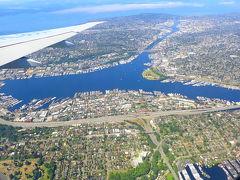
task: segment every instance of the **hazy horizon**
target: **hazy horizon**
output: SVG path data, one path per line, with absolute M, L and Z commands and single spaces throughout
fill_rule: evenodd
M 34 0 L 0 0 L 0 23 L 5 25 L 0 28 L 0 35 L 34 31 L 69 26 L 83 23 L 88 21 L 92 21 L 104 18 L 108 18 L 120 16 L 134 15 L 144 13 L 159 13 L 177 15 L 185 16 L 200 15 L 225 14 L 237 13 L 240 12 L 240 2 L 232 0 L 214 0 L 210 2 L 206 0 L 201 0 L 195 1 L 191 0 L 171 1 L 160 1 L 152 0 L 144 1 L 140 0 L 128 2 L 129 1 L 121 0 L 114 1 L 104 0 L 81 2 L 77 0 L 74 0 L 70 2 L 65 0 L 56 1 L 50 0 L 49 1 L 43 0 L 38 1 Z

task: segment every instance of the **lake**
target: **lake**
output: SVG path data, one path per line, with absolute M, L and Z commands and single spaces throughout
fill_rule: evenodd
M 147 80 L 142 77 L 142 73 L 147 67 L 143 64 L 151 61 L 148 52 L 143 52 L 135 59 L 129 63 L 85 74 L 70 75 L 38 78 L 23 79 L 9 80 L 5 80 L 5 86 L 1 87 L 0 91 L 9 95 L 11 95 L 15 98 L 23 101 L 20 105 L 28 103 L 34 99 L 41 99 L 51 97 L 64 98 L 69 97 L 73 97 L 75 93 L 79 92 L 96 91 L 101 91 L 117 89 L 122 90 L 137 90 L 141 89 L 145 91 L 160 91 L 166 94 L 169 93 L 177 93 L 186 96 L 191 99 L 195 99 L 199 96 L 210 98 L 217 98 L 236 102 L 240 101 L 240 90 L 233 90 L 219 87 L 209 86 L 200 86 L 185 85 L 179 82 L 170 83 L 165 83 L 158 81 L 153 81 Z M 157 40 L 147 47 L 146 50 L 151 49 L 155 45 L 173 33 L 178 32 L 178 27 L 177 29 L 178 22 L 176 22 L 173 27 L 173 31 L 167 34 L 163 37 Z

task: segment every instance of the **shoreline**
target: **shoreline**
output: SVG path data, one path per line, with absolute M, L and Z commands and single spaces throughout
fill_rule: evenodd
M 194 79 L 189 79 L 187 78 L 183 80 L 184 79 L 172 78 L 171 77 L 167 79 L 160 82 L 166 83 L 171 82 L 171 83 L 178 82 L 183 84 L 184 85 L 199 86 L 197 87 L 211 86 L 223 88 L 233 90 L 240 90 L 240 87 L 232 85 L 223 84 L 216 82 L 204 81 L 195 79 L 193 80 Z M 194 81 L 196 82 L 193 82 Z
M 179 77 L 179 80 L 177 80 L 178 78 L 171 80 L 171 77 L 168 78 L 170 79 L 164 80 L 157 80 L 163 83 L 169 81 L 176 82 L 180 82 L 183 86 L 187 84 L 184 83 L 187 81 L 187 78 Z M 146 58 L 147 58 L 147 62 L 144 61 L 144 59 L 143 60 L 145 63 L 142 64 L 144 65 L 140 64 L 140 68 L 143 68 L 138 72 L 137 70 L 137 74 L 138 73 L 143 70 L 143 72 L 147 70 L 145 66 L 146 63 L 148 63 L 152 60 L 149 57 L 148 51 L 144 54 L 148 56 L 148 57 L 143 57 Z M 167 33 L 165 36 L 160 38 L 160 39 L 155 40 L 155 41 L 150 43 L 146 49 L 145 47 L 146 51 L 148 49 L 150 49 L 160 41 L 165 38 L 169 36 Z M 53 77 L 58 77 L 65 76 L 64 79 L 71 76 L 74 77 L 78 77 L 78 74 L 66 74 L 68 75 L 60 74 L 62 75 L 57 75 Z M 137 57 L 131 58 L 129 62 L 125 62 L 131 65 L 133 63 L 129 63 L 133 60 L 136 60 L 137 62 L 137 58 L 142 57 L 140 56 L 144 53 L 139 54 L 141 55 L 137 55 Z M 91 91 L 87 88 L 85 88 L 80 89 L 80 92 L 87 92 Z M 133 89 L 137 86 L 131 87 L 127 87 L 129 86 L 123 88 L 126 90 L 131 90 L 131 88 Z M 40 77 L 35 76 L 31 78 L 29 79 L 43 79 Z M 191 84 L 191 86 L 200 86 L 202 85 Z M 206 93 L 205 95 L 200 95 L 203 97 L 208 97 Z M 159 91 L 164 93 L 164 90 L 160 89 L 159 90 Z M 95 69 L 95 71 L 100 71 L 100 69 Z M 100 73 L 101 75 L 105 75 L 104 72 L 101 74 L 101 71 Z M 173 29 L 172 33 L 174 33 L 176 31 Z M 110 67 L 106 67 L 106 69 L 111 69 Z M 181 94 L 185 96 L 186 95 L 181 93 L 181 92 L 178 94 Z M 230 87 L 222 87 L 228 89 Z M 231 101 L 237 102 L 235 99 Z M 121 63 L 120 63 L 115 66 L 120 65 L 121 65 Z M 153 90 L 149 90 L 152 92 L 154 91 L 154 88 Z M 86 74 L 90 73 L 91 72 L 86 72 Z M 126 73 L 122 75 L 124 77 Z M 142 89 L 142 87 L 137 88 L 140 89 Z M 48 96 L 51 97 L 56 97 L 54 96 Z M 191 99 L 195 99 L 193 98 L 188 98 Z M 11 80 L 7 80 L 5 81 L 9 81 Z M 83 81 L 83 83 L 87 83 L 85 82 Z M 52 76 L 48 77 L 51 78 Z M 204 84 L 202 87 L 205 86 Z M 156 74 L 159 75 L 159 73 Z M 121 82 L 122 79 L 120 79 Z M 44 81 L 45 83 L 45 78 Z M 112 88 L 107 88 L 110 89 Z M 70 97 L 72 96 L 67 96 Z M 223 98 L 218 98 L 221 99 Z M 121 71 L 120 73 L 122 73 Z M 118 76 L 117 78 L 119 78 Z M 121 78 L 123 77 L 119 77 Z M 146 79 L 145 77 L 144 79 Z M 16 80 L 18 80 L 17 78 Z M 221 87 L 220 85 L 219 87 Z M 171 37 L 171 34 L 170 35 Z M 138 63 L 137 64 L 138 66 Z M 82 90 L 83 89 L 85 90 Z

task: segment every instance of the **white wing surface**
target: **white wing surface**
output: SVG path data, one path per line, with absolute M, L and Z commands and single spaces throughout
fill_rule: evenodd
M 9 63 L 19 59 L 37 51 L 47 47 L 51 46 L 67 39 L 79 33 L 80 32 L 99 24 L 104 23 L 102 22 L 91 22 L 85 24 L 63 28 L 49 30 L 18 34 L 0 36 L 0 66 L 2 66 Z

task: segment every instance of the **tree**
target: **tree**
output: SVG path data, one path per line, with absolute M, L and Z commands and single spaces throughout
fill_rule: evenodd
M 136 168 L 131 169 L 126 172 L 114 172 L 110 173 L 109 179 L 112 180 L 134 180 L 139 177 L 143 176 L 149 173 L 151 166 L 150 162 L 149 164 L 149 160 L 147 157 L 147 159 L 143 161 L 145 162 L 139 164 Z
M 38 166 L 42 166 L 44 162 L 43 157 L 42 159 L 42 155 L 38 160 L 37 162 Z
M 37 168 L 33 170 L 33 180 L 38 180 L 42 175 L 42 174 L 39 168 L 37 166 Z

